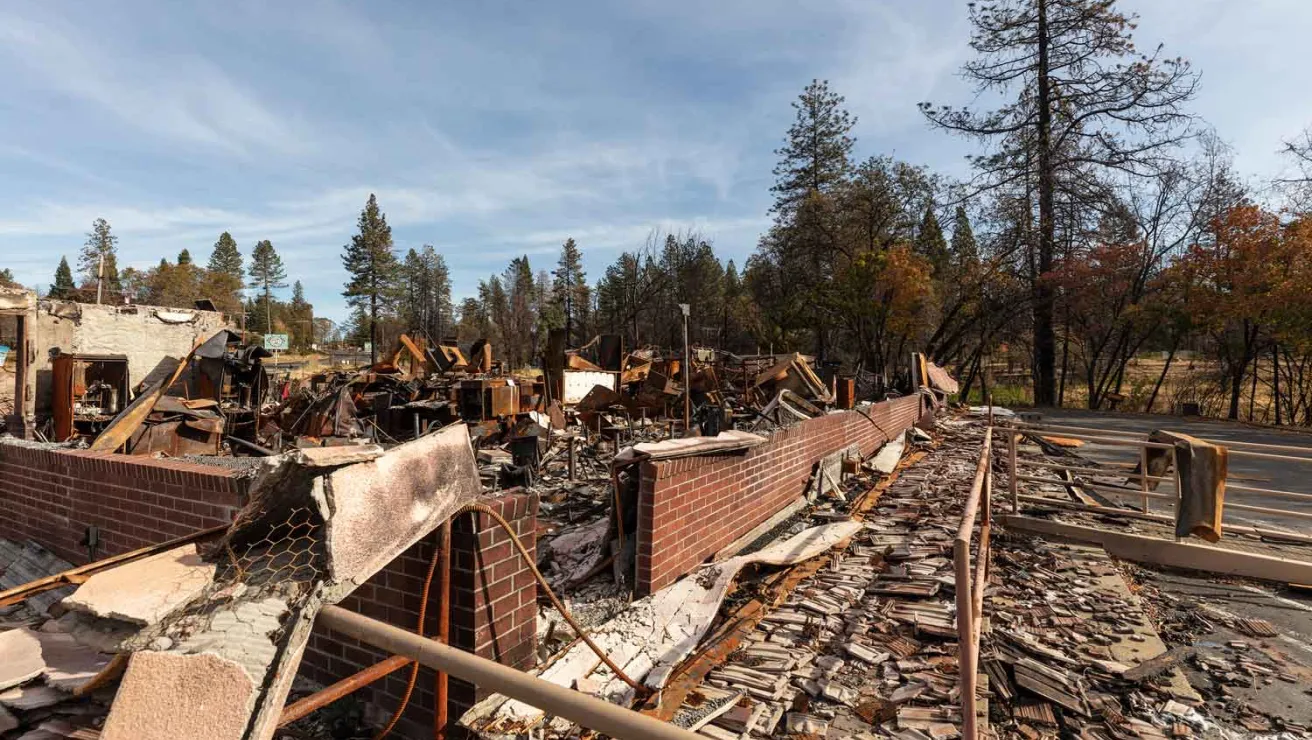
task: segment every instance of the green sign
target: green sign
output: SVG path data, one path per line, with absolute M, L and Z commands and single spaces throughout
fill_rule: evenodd
M 264 349 L 272 351 L 285 351 L 289 349 L 288 334 L 266 334 L 264 337 Z

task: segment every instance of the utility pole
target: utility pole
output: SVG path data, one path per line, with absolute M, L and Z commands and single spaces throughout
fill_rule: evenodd
M 103 280 L 104 272 L 104 252 L 102 248 L 99 257 L 97 279 L 97 298 L 96 302 L 99 306 L 102 301 Z
M 684 380 L 684 437 L 691 437 L 691 402 L 692 366 L 691 362 L 688 329 L 690 310 L 690 304 L 679 304 L 683 320 L 684 368 L 683 372 Z

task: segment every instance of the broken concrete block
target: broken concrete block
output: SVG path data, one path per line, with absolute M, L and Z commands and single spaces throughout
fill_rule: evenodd
M 61 603 L 68 608 L 101 617 L 120 620 L 143 626 L 154 624 L 174 609 L 196 597 L 212 580 L 216 566 L 201 560 L 193 543 L 106 570 L 93 575 Z
M 373 443 L 363 445 L 345 445 L 329 447 L 320 447 L 304 448 L 291 453 L 292 459 L 296 464 L 309 468 L 319 468 L 336 467 L 370 461 L 381 457 L 386 451 L 380 446 Z
M 137 652 L 132 656 L 101 735 L 101 740 L 142 740 L 146 738 L 175 738 L 179 740 L 235 740 L 244 737 L 258 690 L 245 669 L 235 662 L 210 654 L 184 655 L 177 652 Z
M 0 689 L 4 689 L 24 683 L 40 676 L 45 667 L 41 652 L 41 647 L 35 632 L 23 628 L 0 632 Z
M 80 644 L 72 635 L 60 633 L 36 632 L 35 634 L 40 643 L 42 658 L 45 664 L 43 674 L 46 683 L 54 688 L 69 692 L 75 692 L 85 685 L 110 663 L 110 656 L 103 655 Z
M 209 582 L 125 643 L 134 653 L 107 721 L 104 739 L 171 740 L 194 737 L 209 740 L 265 740 L 273 736 L 315 618 L 322 606 L 337 602 L 481 493 L 472 447 L 465 427 L 457 425 L 391 449 L 381 456 L 341 467 L 320 465 L 327 456 L 301 465 L 298 452 L 266 459 L 253 482 L 247 503 L 209 558 L 213 568 Z M 193 688 L 226 683 L 222 690 L 205 692 Z M 160 707 L 161 693 L 171 702 Z

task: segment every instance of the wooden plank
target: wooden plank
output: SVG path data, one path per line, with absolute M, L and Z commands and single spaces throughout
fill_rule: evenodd
M 139 396 L 100 433 L 88 448 L 93 451 L 114 452 L 124 445 L 152 411 L 156 403 L 180 376 L 189 362 L 193 352 L 201 345 L 198 341 L 183 357 L 168 380 L 157 385 Z
M 1124 559 L 1186 569 L 1241 576 L 1262 580 L 1289 583 L 1312 583 L 1312 562 L 1308 562 L 1205 545 L 1171 541 L 1018 515 L 1004 515 L 1006 527 L 1036 534 L 1060 537 L 1102 545 L 1111 555 Z

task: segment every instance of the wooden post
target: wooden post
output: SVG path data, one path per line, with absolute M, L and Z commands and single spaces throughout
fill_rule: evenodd
M 958 637 L 958 651 L 960 687 L 960 698 L 963 726 L 962 737 L 968 740 L 977 740 L 976 714 L 977 648 L 974 639 L 973 599 L 971 585 L 970 549 L 969 542 L 958 537 L 954 549 L 956 617 Z
M 568 480 L 572 482 L 576 481 L 576 467 L 577 463 L 576 444 L 576 438 L 572 433 L 568 438 Z
M 1011 497 L 1012 509 L 1013 514 L 1019 514 L 1018 484 L 1017 451 L 1019 434 L 1010 431 L 1008 435 L 1009 442 L 1008 446 L 1009 468 L 1009 492 Z
M 1149 462 L 1148 449 L 1145 447 L 1140 447 L 1140 487 L 1143 494 L 1141 510 L 1146 513 L 1149 511 L 1149 499 L 1148 495 L 1149 487 L 1148 474 L 1149 476 L 1148 466 Z

